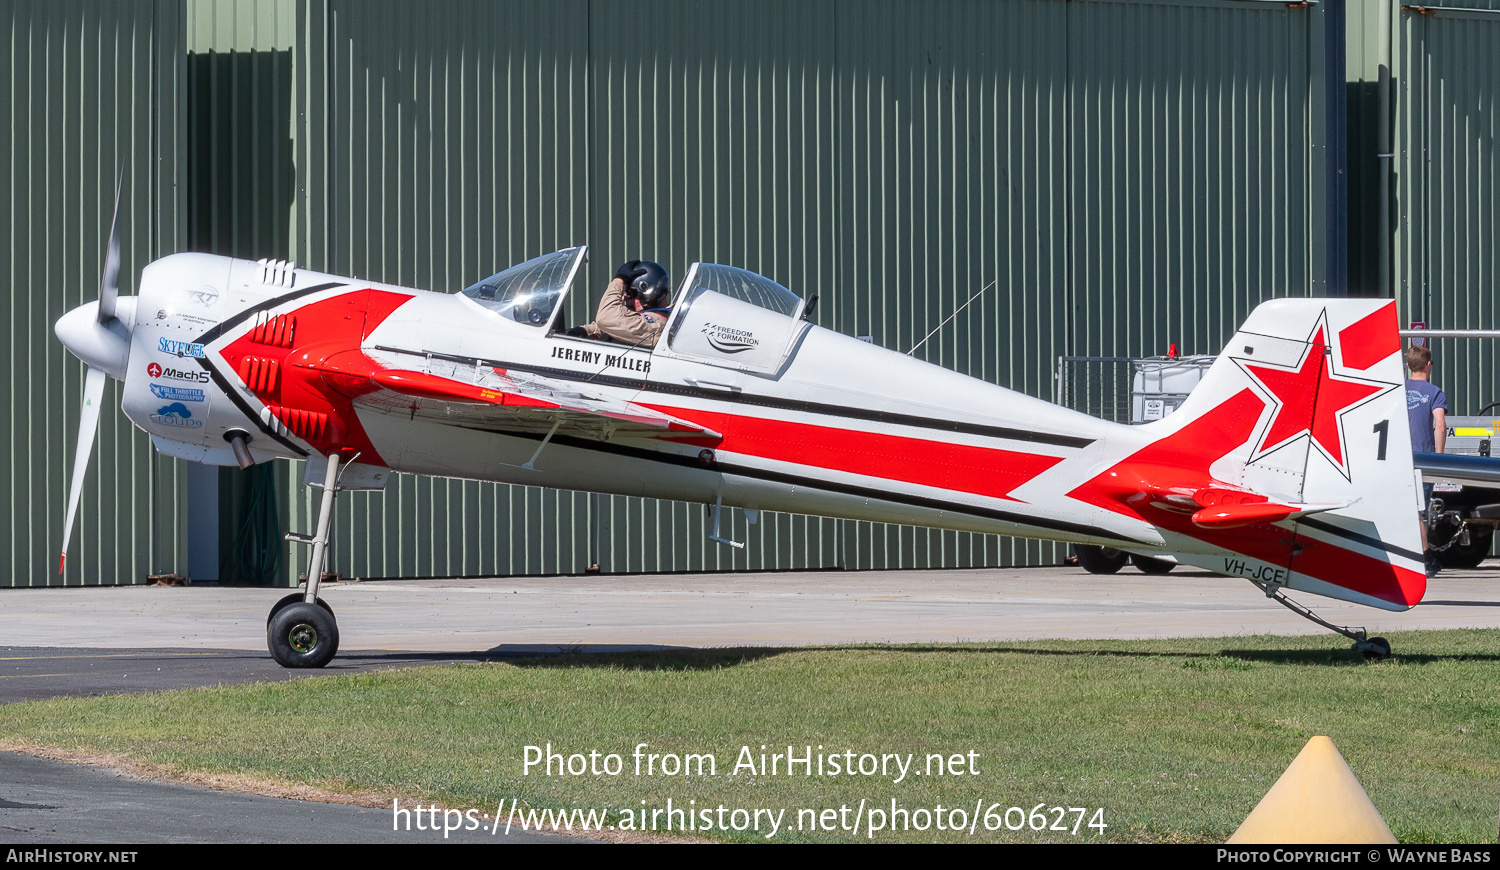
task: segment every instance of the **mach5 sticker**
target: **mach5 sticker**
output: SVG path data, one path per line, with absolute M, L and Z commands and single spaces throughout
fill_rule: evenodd
M 181 370 L 169 366 L 165 368 L 154 362 L 147 365 L 147 374 L 154 379 L 162 379 L 186 381 L 192 383 L 207 384 L 212 379 L 208 372 L 200 370 Z

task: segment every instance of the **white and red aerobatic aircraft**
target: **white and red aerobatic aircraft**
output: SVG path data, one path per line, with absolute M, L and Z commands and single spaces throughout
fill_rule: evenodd
M 64 543 L 65 555 L 107 375 L 123 381 L 123 411 L 166 455 L 216 465 L 307 459 L 309 484 L 324 489 L 316 534 L 295 537 L 313 545 L 307 588 L 278 602 L 268 622 L 268 646 L 285 667 L 323 666 L 338 650 L 337 622 L 316 593 L 336 490 L 381 487 L 391 471 L 700 502 L 718 511 L 724 506 L 780 511 L 1056 540 L 1172 560 L 1251 580 L 1271 597 L 1317 620 L 1281 592 L 1292 589 L 1398 611 L 1420 602 L 1425 586 L 1394 301 L 1356 299 L 1281 299 L 1258 306 L 1184 405 L 1167 419 L 1138 427 L 1105 422 L 807 323 L 807 301 L 767 278 L 724 265 L 693 264 L 679 288 L 663 339 L 651 350 L 565 336 L 555 328 L 560 307 L 585 257 L 582 246 L 538 257 L 452 295 L 378 284 L 270 263 L 191 253 L 168 256 L 145 267 L 136 298 L 117 294 L 118 249 L 112 233 L 100 301 L 70 311 L 56 325 L 57 336 L 89 367 Z M 1385 640 L 1316 620 L 1348 636 L 1368 655 L 1389 654 Z

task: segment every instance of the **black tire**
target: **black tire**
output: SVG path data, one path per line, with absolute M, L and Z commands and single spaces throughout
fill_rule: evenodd
M 285 668 L 317 668 L 325 666 L 337 652 L 339 640 L 337 625 L 332 615 L 325 608 L 300 602 L 295 602 L 283 608 L 276 614 L 268 628 L 267 639 L 269 649 L 274 659 Z
M 1356 644 L 1356 648 L 1367 661 L 1376 661 L 1388 658 L 1391 654 L 1391 648 L 1389 643 L 1384 637 L 1373 637 L 1360 644 Z
M 1146 574 L 1161 575 L 1169 573 L 1176 567 L 1176 563 L 1168 561 L 1140 555 L 1131 554 L 1129 558 L 1132 564 L 1139 570 Z
M 1119 571 L 1128 561 L 1128 555 L 1118 549 L 1088 545 L 1074 545 L 1074 551 L 1079 565 L 1092 574 L 1113 574 Z
M 1444 568 L 1465 570 L 1476 568 L 1490 555 L 1493 539 L 1493 532 L 1488 530 L 1483 534 L 1477 529 L 1470 527 L 1470 543 L 1467 547 L 1456 543 L 1437 554 Z
M 302 602 L 304 598 L 303 591 L 289 594 L 278 601 L 269 612 L 267 618 L 267 629 L 278 613 L 286 607 L 292 604 Z M 324 609 L 333 617 L 334 613 L 325 600 L 319 597 L 316 604 Z

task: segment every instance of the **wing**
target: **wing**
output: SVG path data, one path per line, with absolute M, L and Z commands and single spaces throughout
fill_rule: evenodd
M 653 438 L 717 444 L 722 437 L 715 431 L 631 402 L 541 376 L 485 366 L 469 366 L 433 359 L 426 372 L 399 367 L 401 359 L 356 351 L 364 360 L 328 359 L 322 368 L 328 382 L 360 408 L 494 431 L 545 434 L 556 428 L 556 433 L 602 440 L 613 438 Z

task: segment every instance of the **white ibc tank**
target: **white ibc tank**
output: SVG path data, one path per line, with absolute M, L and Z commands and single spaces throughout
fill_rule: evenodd
M 1144 423 L 1162 419 L 1179 407 L 1216 359 L 1214 355 L 1194 355 L 1174 359 L 1160 358 L 1147 358 L 1131 360 L 1132 372 L 1132 388 L 1131 423 Z

